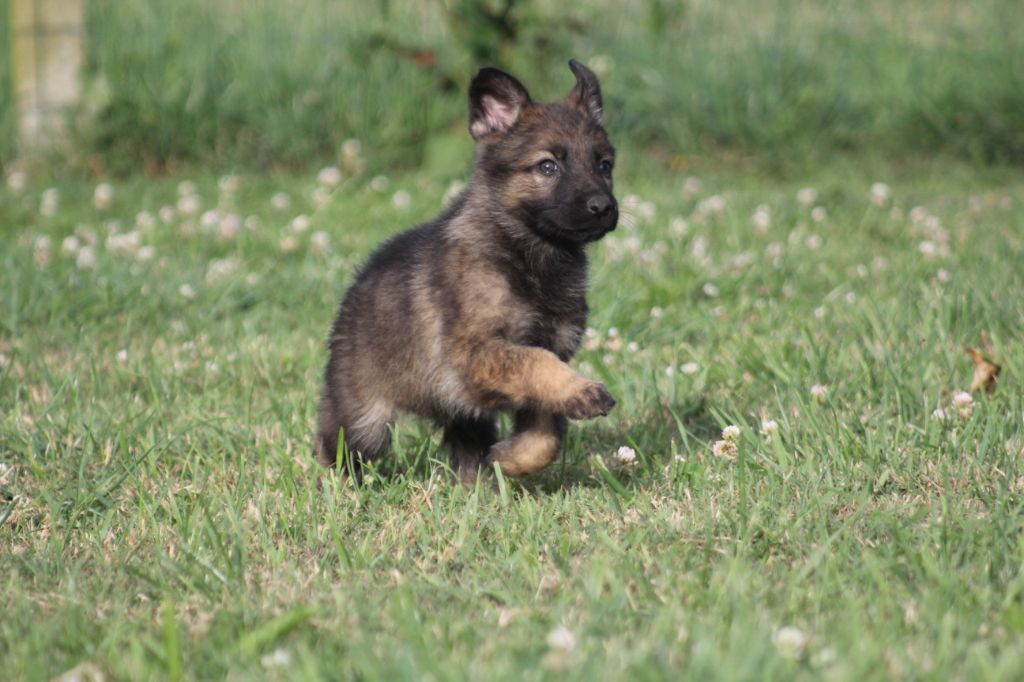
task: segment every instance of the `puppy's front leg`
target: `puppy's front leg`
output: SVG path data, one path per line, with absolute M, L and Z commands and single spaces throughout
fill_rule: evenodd
M 468 354 L 464 375 L 470 387 L 490 409 L 536 408 L 572 419 L 586 419 L 607 415 L 616 403 L 614 399 L 602 383 L 587 379 L 577 373 L 550 351 L 536 347 L 522 346 L 496 340 L 480 344 Z

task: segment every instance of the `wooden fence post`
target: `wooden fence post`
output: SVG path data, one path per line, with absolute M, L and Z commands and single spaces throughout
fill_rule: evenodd
M 14 94 L 17 110 L 19 142 L 23 154 L 54 148 L 65 138 L 67 109 L 78 101 L 81 93 L 80 74 L 84 59 L 85 20 L 85 0 L 10 0 L 12 16 L 12 73 Z

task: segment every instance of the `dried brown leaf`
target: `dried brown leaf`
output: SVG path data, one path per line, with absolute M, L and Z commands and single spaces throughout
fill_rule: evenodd
M 993 393 L 996 387 L 996 382 L 1001 369 L 1000 365 L 996 364 L 977 349 L 972 347 L 965 347 L 964 351 L 972 360 L 974 364 L 974 374 L 970 388 L 971 392 L 976 392 L 982 389 L 989 395 Z

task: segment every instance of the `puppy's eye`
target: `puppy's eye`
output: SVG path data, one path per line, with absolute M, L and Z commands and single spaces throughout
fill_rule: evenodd
M 549 159 L 545 159 L 538 164 L 538 169 L 542 175 L 552 176 L 557 174 L 560 170 L 558 164 L 553 160 Z
M 598 170 L 600 174 L 605 175 L 611 175 L 613 168 L 613 162 L 609 160 L 601 160 L 598 165 Z

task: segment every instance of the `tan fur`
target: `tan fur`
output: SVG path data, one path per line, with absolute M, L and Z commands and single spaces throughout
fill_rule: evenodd
M 565 363 L 577 350 L 586 323 L 586 260 L 582 246 L 614 227 L 617 212 L 604 223 L 586 213 L 590 197 L 612 197 L 610 174 L 597 175 L 594 160 L 614 153 L 605 133 L 574 105 L 533 103 L 522 88 L 494 71 L 484 73 L 469 125 L 480 155 L 468 190 L 445 215 L 395 238 L 379 250 L 356 279 L 341 307 L 329 340 L 330 352 L 321 404 L 318 457 L 325 466 L 336 463 L 340 431 L 356 462 L 375 459 L 388 449 L 393 416 L 401 411 L 430 418 L 443 427 L 454 467 L 464 480 L 474 480 L 479 469 L 497 463 L 505 475 L 515 476 L 538 472 L 557 457 L 568 419 L 587 419 L 607 414 L 616 403 L 603 384 L 584 378 Z M 550 237 L 539 233 L 533 210 L 557 210 L 560 233 Z M 501 412 L 515 413 L 515 428 L 508 438 L 497 443 L 497 414 Z M 559 176 L 538 172 L 535 166 L 554 158 L 567 169 Z M 561 239 L 579 226 L 598 232 L 574 242 Z M 494 173 L 496 164 L 507 172 Z

